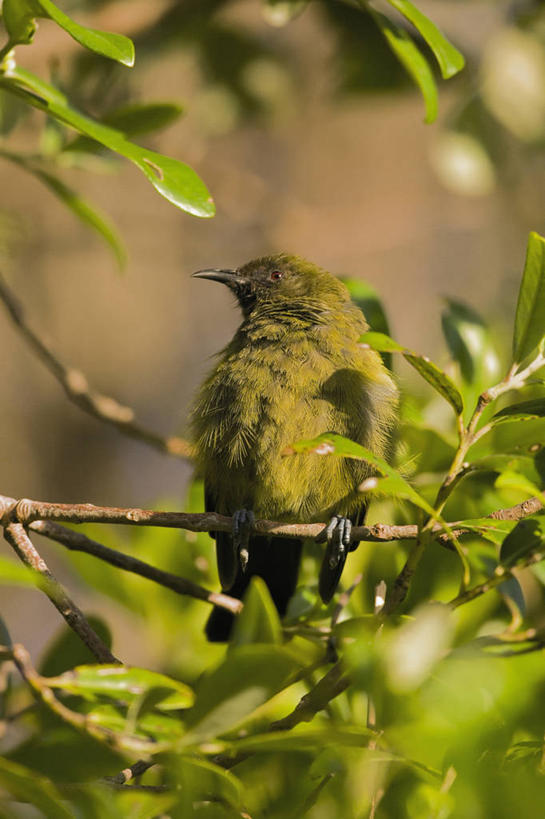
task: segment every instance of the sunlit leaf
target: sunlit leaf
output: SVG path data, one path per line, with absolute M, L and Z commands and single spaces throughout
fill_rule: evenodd
M 545 417 L 545 398 L 539 398 L 522 402 L 505 407 L 494 415 L 491 419 L 492 423 L 496 423 L 508 421 L 516 421 L 525 420 L 530 418 Z
M 438 98 L 437 89 L 434 77 L 428 62 L 408 33 L 404 29 L 370 6 L 366 6 L 373 17 L 393 52 L 419 87 L 425 101 L 426 113 L 425 122 L 430 123 L 436 119 L 438 111 Z
M 390 331 L 387 317 L 382 302 L 376 289 L 366 281 L 360 279 L 343 277 L 342 280 L 348 289 L 352 299 L 362 311 L 372 331 L 388 335 Z M 381 355 L 387 367 L 391 370 L 391 355 L 387 352 L 383 352 Z
M 233 645 L 242 645 L 250 643 L 269 643 L 282 644 L 282 634 L 279 616 L 267 586 L 261 577 L 256 576 L 251 579 L 248 589 L 244 598 L 244 607 L 240 616 L 236 618 L 232 641 Z
M 201 679 L 197 691 L 195 706 L 185 717 L 191 733 L 186 737 L 186 742 L 195 742 L 220 735 L 248 718 L 254 710 L 292 682 L 300 668 L 300 661 L 289 649 L 280 646 L 255 644 L 234 647 L 219 666 Z
M 162 692 L 157 707 L 163 710 L 186 708 L 193 704 L 193 692 L 187 685 L 164 675 L 146 669 L 116 665 L 88 665 L 78 667 L 60 676 L 48 679 L 48 686 L 92 699 L 99 697 L 108 697 L 131 702 L 145 694 L 152 689 L 158 689 Z
M 412 23 L 429 45 L 435 56 L 440 67 L 443 78 L 448 79 L 460 71 L 465 65 L 464 57 L 447 39 L 435 24 L 408 0 L 387 0 L 395 8 L 408 20 Z
M 545 339 L 545 239 L 535 232 L 530 232 L 528 241 L 526 259 L 517 303 L 513 341 L 513 357 L 515 362 L 520 363 L 538 347 Z
M 397 352 L 402 353 L 407 362 L 416 369 L 425 380 L 450 403 L 457 415 L 461 415 L 463 411 L 463 398 L 451 378 L 425 356 L 416 353 L 402 346 L 385 334 L 373 332 L 367 332 L 360 337 L 359 343 L 381 352 Z
M 35 19 L 43 17 L 52 19 L 72 37 L 83 46 L 99 54 L 129 66 L 134 65 L 134 47 L 132 41 L 124 35 L 97 30 L 85 27 L 77 23 L 69 17 L 50 0 L 4 0 L 2 9 L 5 23 L 12 44 L 27 44 L 32 41 L 36 28 Z
M 95 121 L 73 109 L 65 102 L 60 100 L 58 93 L 54 88 L 34 77 L 30 72 L 18 68 L 10 72 L 10 76 L 0 77 L 0 86 L 24 99 L 31 105 L 45 112 L 133 162 L 142 172 L 158 192 L 174 205 L 196 216 L 211 217 L 214 213 L 214 204 L 204 184 L 192 169 L 184 163 L 143 148 L 129 141 L 120 131 Z

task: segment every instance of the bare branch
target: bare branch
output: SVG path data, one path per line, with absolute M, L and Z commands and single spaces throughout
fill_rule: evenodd
M 242 601 L 222 593 L 215 593 L 187 579 L 157 568 L 138 559 L 105 546 L 78 532 L 71 530 L 51 521 L 35 521 L 29 525 L 32 530 L 61 544 L 70 550 L 86 553 L 125 571 L 131 572 L 151 580 L 179 594 L 193 597 L 221 607 L 226 609 L 234 614 L 239 614 L 243 607 Z
M 118 663 L 119 661 L 110 651 L 106 645 L 92 628 L 79 608 L 69 597 L 62 586 L 55 578 L 35 548 L 21 523 L 13 522 L 7 525 L 4 530 L 4 536 L 23 563 L 38 573 L 40 580 L 39 585 L 54 605 L 70 627 L 80 638 L 100 663 Z
M 125 435 L 145 443 L 162 452 L 179 458 L 188 459 L 192 458 L 192 449 L 190 443 L 178 436 L 164 437 L 136 423 L 134 410 L 119 403 L 113 398 L 94 391 L 90 386 L 84 374 L 79 370 L 65 366 L 53 352 L 48 344 L 30 326 L 21 305 L 11 292 L 3 278 L 0 275 L 0 299 L 4 304 L 13 323 L 37 355 L 63 388 L 68 398 L 81 409 L 101 421 L 114 426 Z
M 350 682 L 348 677 L 344 674 L 341 664 L 337 662 L 299 702 L 293 711 L 285 717 L 272 723 L 269 730 L 273 731 L 290 730 L 303 721 L 310 722 L 317 713 L 326 708 L 330 701 L 337 697 L 348 688 Z
M 27 526 L 38 520 L 62 521 L 75 524 L 86 523 L 110 523 L 140 526 L 152 526 L 181 529 L 196 532 L 232 531 L 232 518 L 211 512 L 199 513 L 170 512 L 128 508 L 104 507 L 89 504 L 70 504 L 50 503 L 25 499 L 17 500 L 0 494 L 0 521 L 16 520 Z M 370 526 L 352 527 L 351 536 L 352 541 L 385 542 L 417 539 L 420 529 L 415 525 L 390 525 L 378 523 Z M 295 538 L 316 538 L 324 529 L 326 523 L 287 523 L 264 520 L 256 520 L 251 530 L 257 534 Z M 535 497 L 507 509 L 500 509 L 488 515 L 488 519 L 505 520 L 520 520 L 540 511 L 545 503 L 545 499 Z M 435 526 L 428 530 L 442 545 L 448 546 L 449 541 L 441 527 Z M 448 524 L 457 536 L 473 533 L 473 529 L 465 528 L 462 523 L 455 522 Z

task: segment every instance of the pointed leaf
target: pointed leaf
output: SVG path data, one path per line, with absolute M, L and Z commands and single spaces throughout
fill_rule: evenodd
M 427 357 L 416 353 L 402 346 L 389 337 L 381 333 L 369 332 L 360 336 L 359 343 L 381 352 L 400 352 L 411 366 L 418 371 L 425 380 L 450 403 L 457 415 L 461 415 L 463 411 L 463 398 L 456 386 L 449 376 L 445 373 Z
M 250 643 L 267 643 L 282 644 L 282 630 L 279 616 L 267 586 L 261 577 L 256 576 L 251 579 L 249 587 L 244 599 L 244 607 L 240 616 L 236 618 L 235 626 L 232 641 L 233 645 L 242 645 Z
M 527 555 L 538 551 L 545 548 L 545 523 L 544 519 L 529 518 L 519 522 L 503 541 L 500 552 L 500 563 L 504 566 L 508 567 L 515 566 L 517 562 Z
M 389 323 L 382 303 L 376 289 L 366 281 L 359 279 L 342 277 L 342 280 L 348 289 L 352 299 L 362 311 L 372 331 L 384 334 L 389 334 Z M 386 366 L 391 370 L 392 362 L 391 355 L 387 352 L 381 354 Z
M 140 169 L 158 192 L 176 206 L 196 216 L 209 217 L 214 216 L 214 204 L 204 184 L 192 169 L 184 163 L 143 148 L 131 142 L 119 131 L 106 125 L 96 122 L 70 107 L 53 87 L 35 77 L 30 72 L 15 68 L 8 76 L 0 77 L 0 86 L 26 100 L 30 105 L 43 111 L 130 160 Z
M 134 46 L 131 40 L 124 35 L 96 30 L 82 26 L 70 18 L 50 0 L 4 0 L 2 9 L 5 24 L 12 44 L 27 44 L 32 41 L 36 28 L 35 19 L 41 17 L 52 19 L 72 37 L 83 46 L 97 53 L 129 66 L 134 65 Z
M 393 52 L 419 87 L 425 101 L 426 113 L 425 122 L 430 123 L 436 119 L 438 111 L 438 97 L 436 84 L 430 67 L 426 59 L 410 36 L 404 29 L 370 6 L 366 6 L 367 10 L 371 13 L 374 19 Z
M 193 702 L 193 692 L 187 685 L 162 674 L 145 669 L 118 665 L 87 665 L 77 667 L 71 671 L 56 677 L 47 679 L 49 686 L 91 699 L 106 697 L 131 702 L 153 689 L 162 689 L 162 695 L 156 706 L 163 710 L 188 708 Z
M 408 0 L 388 0 L 388 2 L 413 24 L 432 50 L 440 67 L 443 78 L 448 79 L 460 71 L 465 65 L 464 57 L 447 39 L 434 23 Z
M 498 423 L 508 421 L 516 421 L 525 420 L 530 418 L 545 417 L 545 398 L 538 398 L 511 405 L 505 407 L 494 415 L 491 420 L 492 423 Z
M 198 688 L 195 706 L 186 716 L 186 724 L 191 728 L 185 739 L 188 744 L 219 736 L 245 720 L 261 705 L 295 680 L 301 666 L 299 659 L 288 649 L 280 646 L 255 644 L 234 647 L 219 666 L 201 679 Z
M 545 339 L 545 239 L 532 231 L 529 235 L 525 265 L 517 303 L 513 341 L 513 357 L 515 362 L 520 363 L 538 347 Z

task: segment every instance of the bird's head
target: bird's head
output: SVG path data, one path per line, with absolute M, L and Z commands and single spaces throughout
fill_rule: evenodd
M 236 269 L 207 269 L 196 272 L 192 276 L 222 282 L 234 293 L 246 317 L 259 305 L 277 305 L 288 311 L 291 304 L 299 306 L 306 303 L 315 307 L 323 306 L 324 308 L 350 300 L 348 292 L 343 284 L 331 274 L 312 263 L 300 257 L 287 254 L 278 254 L 255 259 Z

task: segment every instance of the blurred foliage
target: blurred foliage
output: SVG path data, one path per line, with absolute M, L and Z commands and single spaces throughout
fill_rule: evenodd
M 442 319 L 451 359 L 449 373 L 387 336 L 387 316 L 376 292 L 362 283 L 347 281 L 357 300 L 369 302 L 373 328 L 361 342 L 404 357 L 427 382 L 428 397 L 405 399 L 394 467 L 342 437 L 327 433 L 312 441 L 294 442 L 294 450 L 316 457 L 365 458 L 378 473 L 360 489 L 376 499 L 370 513 L 381 523 L 417 523 L 418 539 L 363 544 L 349 557 L 343 581 L 353 592 L 324 608 L 317 596 L 318 545 L 309 543 L 298 590 L 282 623 L 262 581 L 252 580 L 229 647 L 206 643 L 203 632 L 208 606 L 78 553 L 65 556 L 73 570 L 126 611 L 141 640 L 154 644 L 157 669 L 95 665 L 72 632 L 62 631 L 47 650 L 37 673 L 19 653 L 26 686 L 7 661 L 3 666 L 0 726 L 6 748 L 0 762 L 1 803 L 8 815 L 26 816 L 19 803 L 30 802 L 43 816 L 121 817 L 323 817 L 487 817 L 535 816 L 544 797 L 545 514 L 539 511 L 521 520 L 485 517 L 543 492 L 545 485 L 545 391 L 539 375 L 545 370 L 545 326 L 535 296 L 545 285 L 544 239 L 534 232 L 530 237 L 516 314 L 512 364 L 503 361 L 484 319 L 463 303 L 449 302 Z M 94 524 L 86 529 L 92 536 L 203 585 L 216 586 L 211 537 L 174 530 L 130 528 L 122 532 Z M 106 780 L 139 759 L 148 760 L 136 782 L 115 786 Z M 451 424 L 440 428 L 430 424 L 428 408 L 437 398 L 450 408 Z M 29 584 L 29 573 L 5 561 L 0 564 L 2 582 Z M 397 594 L 396 578 L 406 561 L 412 567 L 407 598 Z M 202 484 L 194 482 L 185 503 L 188 511 L 202 510 Z M 109 644 L 108 626 L 92 617 L 92 625 Z M 4 628 L 4 660 L 12 657 L 11 641 Z
M 368 315 L 372 330 L 360 341 L 379 350 L 389 364 L 402 358 L 424 379 L 422 396 L 405 395 L 393 467 L 337 435 L 292 444 L 309 457 L 346 457 L 370 460 L 378 474 L 361 488 L 374 499 L 370 514 L 380 523 L 418 525 L 418 539 L 362 544 L 348 561 L 343 582 L 353 593 L 323 608 L 317 594 L 317 568 L 321 547 L 309 542 L 297 590 L 283 623 L 259 579 L 251 585 L 229 647 L 207 644 L 202 629 L 209 610 L 205 604 L 80 554 L 63 555 L 69 570 L 122 611 L 141 642 L 153 648 L 154 668 L 96 666 L 72 632 L 61 631 L 47 649 L 37 670 L 24 665 L 25 684 L 14 668 L 10 635 L 0 621 L 0 815 L 28 817 L 30 805 L 45 817 L 297 817 L 482 819 L 538 816 L 544 796 L 545 517 L 541 511 L 521 521 L 486 517 L 543 492 L 545 481 L 545 264 L 544 239 L 531 233 L 514 325 L 512 362 L 508 362 L 484 319 L 465 303 L 448 301 L 441 319 L 450 361 L 444 369 L 389 337 L 389 323 L 377 293 L 363 282 L 346 282 Z M 187 165 L 133 143 L 175 122 L 183 110 L 179 102 L 142 102 L 126 76 L 134 52 L 130 39 L 84 26 L 75 19 L 109 3 L 80 2 L 67 15 L 49 0 L 3 0 L 4 41 L 0 49 L 0 156 L 39 179 L 58 199 L 108 242 L 121 265 L 125 251 L 111 224 L 64 181 L 65 169 L 110 167 L 112 151 L 135 163 L 161 195 L 192 214 L 211 216 L 214 208 L 203 183 Z M 442 181 L 457 193 L 484 195 L 500 180 L 512 185 L 519 156 L 541 157 L 545 132 L 545 18 L 541 3 L 531 1 L 500 8 L 502 19 L 480 55 L 469 54 L 468 67 L 458 86 L 458 101 L 438 136 L 433 162 Z M 266 119 L 295 94 L 300 78 L 296 57 L 282 37 L 267 37 L 231 16 L 229 0 L 179 0 L 161 4 L 153 21 L 133 34 L 139 60 L 153 61 L 172 49 L 194 54 L 201 74 L 204 130 L 216 135 L 249 118 Z M 404 91 L 412 79 L 420 88 L 430 122 L 438 109 L 434 61 L 445 79 L 461 69 L 464 59 L 428 18 L 407 0 L 389 0 L 379 13 L 367 3 L 326 1 L 316 11 L 334 42 L 335 95 Z M 209 588 L 217 586 L 213 542 L 205 533 L 87 526 L 90 536 Z M 66 66 L 52 66 L 47 82 L 19 66 L 35 34 L 35 20 L 46 17 L 86 49 Z M 304 0 L 268 0 L 259 5 L 268 24 L 279 28 L 310 12 Z M 22 152 L 18 139 L 32 109 L 45 113 L 32 151 Z M 0 576 L 4 584 L 33 585 L 29 571 L 2 558 Z M 142 758 L 154 764 L 126 785 L 106 780 Z M 184 505 L 188 511 L 202 511 L 202 486 L 194 482 Z M 405 564 L 410 568 L 408 596 L 402 600 L 395 582 Z M 91 614 L 92 627 L 109 643 L 109 625 Z

